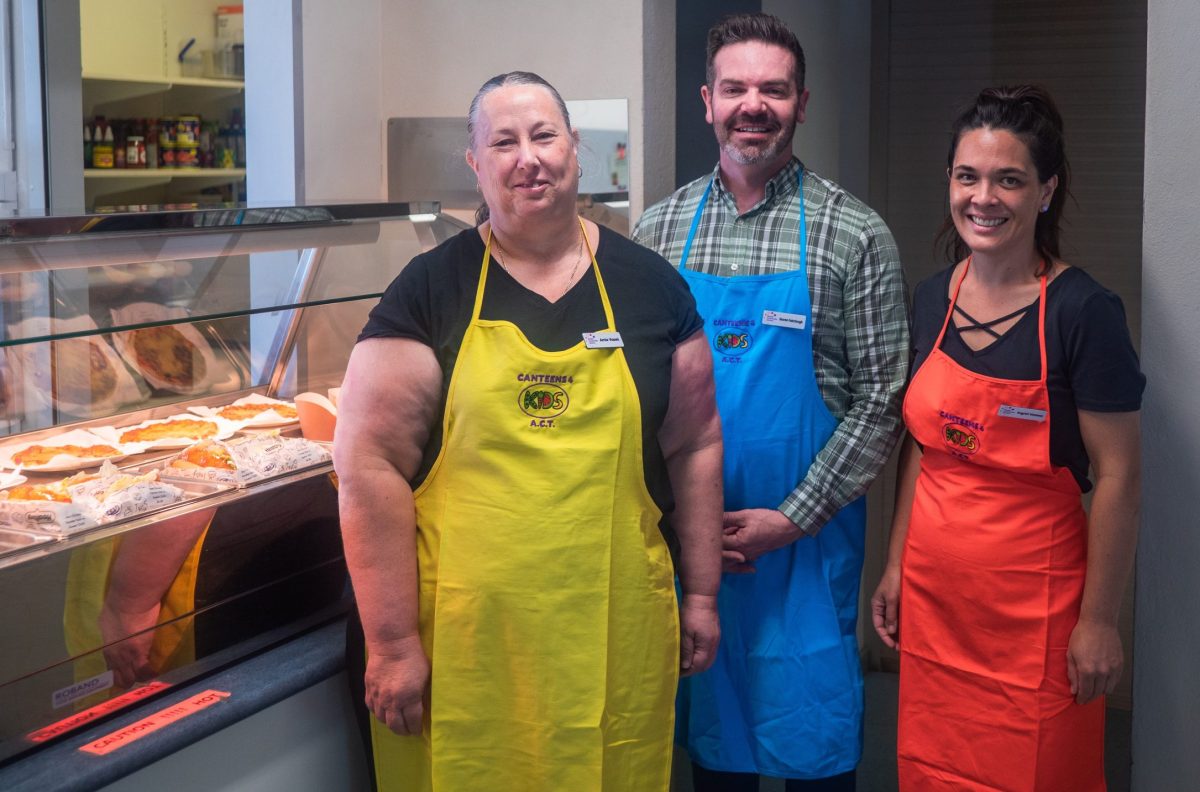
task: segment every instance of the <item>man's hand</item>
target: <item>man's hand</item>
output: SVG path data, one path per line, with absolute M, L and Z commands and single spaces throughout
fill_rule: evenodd
M 366 704 L 373 715 L 395 733 L 401 735 L 416 735 L 422 732 L 426 696 L 430 677 L 430 663 L 423 650 L 418 636 L 414 635 L 378 651 L 368 651 L 367 667 L 365 676 Z
M 724 530 L 722 556 L 724 572 L 747 573 L 754 571 L 753 562 L 762 555 L 787 545 L 804 536 L 803 532 L 789 519 L 776 509 L 748 509 L 724 513 Z
M 716 596 L 684 594 L 680 606 L 681 641 L 680 646 L 680 675 L 685 676 L 700 673 L 708 669 L 715 659 L 720 637 L 720 632 Z

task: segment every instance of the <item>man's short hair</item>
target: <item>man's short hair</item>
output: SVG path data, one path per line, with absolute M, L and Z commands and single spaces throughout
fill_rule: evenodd
M 795 62 L 795 80 L 797 91 L 804 90 L 805 74 L 805 57 L 799 41 L 782 20 L 775 16 L 761 13 L 727 15 L 720 20 L 708 31 L 706 61 L 706 81 L 710 89 L 714 87 L 715 77 L 714 58 L 724 46 L 747 41 L 757 41 L 782 47 L 793 54 Z

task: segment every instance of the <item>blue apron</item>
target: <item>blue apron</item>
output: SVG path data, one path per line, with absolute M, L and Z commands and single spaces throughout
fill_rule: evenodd
M 678 737 L 696 763 L 713 770 L 756 773 L 783 778 L 822 778 L 854 770 L 861 756 L 863 694 L 856 630 L 865 527 L 865 501 L 861 498 L 838 512 L 815 538 L 803 538 L 757 559 L 755 574 L 723 574 L 719 598 L 722 638 L 716 661 L 708 672 L 682 680 L 677 705 Z M 689 271 L 685 263 L 712 185 L 711 181 L 693 218 L 679 267 L 697 301 L 713 354 L 717 397 L 724 435 L 725 510 L 778 507 L 799 483 L 838 425 L 821 398 L 813 368 L 811 304 L 806 267 L 806 228 L 801 171 L 796 199 L 800 202 L 799 269 L 771 275 L 725 277 Z

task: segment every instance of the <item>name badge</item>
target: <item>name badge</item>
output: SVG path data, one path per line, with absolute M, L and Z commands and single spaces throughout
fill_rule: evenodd
M 1047 416 L 1047 411 L 1033 408 L 1019 407 L 1005 404 L 1000 406 L 998 412 L 998 416 L 1038 422 L 1043 422 Z
M 795 314 L 769 310 L 764 310 L 762 316 L 762 325 L 768 325 L 803 330 L 806 326 L 807 317 L 805 315 Z
M 624 347 L 623 342 L 620 332 L 602 332 L 592 333 L 588 332 L 582 334 L 586 348 L 592 349 Z

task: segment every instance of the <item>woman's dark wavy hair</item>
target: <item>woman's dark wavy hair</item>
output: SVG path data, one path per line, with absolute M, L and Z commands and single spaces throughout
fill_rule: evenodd
M 481 102 L 488 93 L 499 88 L 514 85 L 535 85 L 548 89 L 562 115 L 567 130 L 572 128 L 568 109 L 565 102 L 557 89 L 538 74 L 525 71 L 513 71 L 497 75 L 484 83 L 470 103 L 467 119 L 467 128 L 470 148 L 475 149 L 475 135 Z M 489 218 L 489 210 L 484 202 L 476 211 L 476 225 L 480 225 Z
M 1039 182 L 1044 183 L 1056 175 L 1059 181 L 1047 211 L 1039 213 L 1035 226 L 1035 247 L 1042 259 L 1037 275 L 1045 274 L 1060 255 L 1060 223 L 1069 188 L 1070 167 L 1065 152 L 1062 117 L 1046 89 L 1032 85 L 986 87 L 977 97 L 973 103 L 960 113 L 952 125 L 947 167 L 952 169 L 958 143 L 966 132 L 981 128 L 1009 131 L 1024 142 L 1036 169 Z M 948 213 L 934 245 L 941 249 L 950 262 L 961 261 L 970 252 L 954 225 L 952 218 Z

